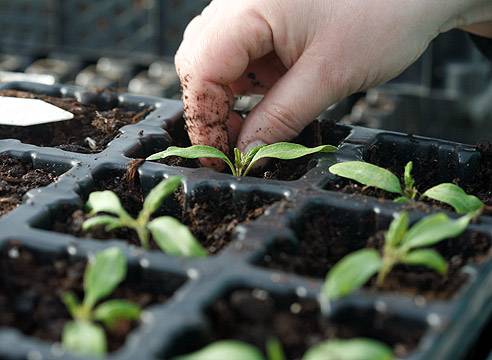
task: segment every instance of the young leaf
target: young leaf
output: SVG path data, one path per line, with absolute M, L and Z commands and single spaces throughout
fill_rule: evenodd
M 88 219 L 83 222 L 82 227 L 82 231 L 89 231 L 95 227 L 104 226 L 105 231 L 111 231 L 118 228 L 123 226 L 119 218 L 114 217 L 109 215 L 99 215 L 101 216 L 96 216 Z
M 406 189 L 411 189 L 414 187 L 415 183 L 415 182 L 411 173 L 412 173 L 413 167 L 413 162 L 411 161 L 406 164 L 404 172 L 404 184 Z
M 377 341 L 363 338 L 356 338 L 349 340 L 328 340 L 313 347 L 304 355 L 303 360 L 390 360 L 394 358 L 391 349 L 385 345 Z
M 448 265 L 446 261 L 439 253 L 434 250 L 430 249 L 419 249 L 411 252 L 407 254 L 403 257 L 402 262 L 409 265 L 418 265 L 425 266 L 432 269 L 441 274 L 446 274 Z
M 235 171 L 233 165 L 227 156 L 222 152 L 214 147 L 202 145 L 196 145 L 184 148 L 172 146 L 164 151 L 154 154 L 148 157 L 147 160 L 157 160 L 165 158 L 171 156 L 178 156 L 184 158 L 194 159 L 199 158 L 215 158 L 223 160 L 230 167 L 233 172 Z
M 480 199 L 473 195 L 468 195 L 463 189 L 456 185 L 451 183 L 443 183 L 429 189 L 422 195 L 431 199 L 445 203 L 453 207 L 457 214 L 464 214 L 474 212 L 480 210 L 484 205 Z
M 349 161 L 332 165 L 329 169 L 330 172 L 336 175 L 356 181 L 364 185 L 378 188 L 389 192 L 402 194 L 401 184 L 398 178 L 391 172 L 383 168 L 367 163 L 359 161 Z
M 62 300 L 69 312 L 72 317 L 72 318 L 76 318 L 80 304 L 77 298 L 74 293 L 70 292 L 69 292 L 62 294 Z
M 194 353 L 173 358 L 173 360 L 245 360 L 264 360 L 261 352 L 253 346 L 240 341 L 232 340 L 225 340 L 216 342 Z
M 72 321 L 67 323 L 64 327 L 62 335 L 62 344 L 64 348 L 80 355 L 102 357 L 106 352 L 106 339 L 104 331 L 99 326 L 86 321 Z
M 156 219 L 149 223 L 148 227 L 152 234 L 154 240 L 161 249 L 166 253 L 170 255 L 189 256 L 206 256 L 207 252 L 195 238 L 187 227 L 174 218 L 168 216 L 164 216 Z
M 246 164 L 250 164 L 257 152 L 268 145 L 258 145 L 260 146 L 256 146 L 250 149 L 244 156 L 243 162 Z
M 103 322 L 107 327 L 111 328 L 117 321 L 122 320 L 137 320 L 140 318 L 141 310 L 138 305 L 124 300 L 109 300 L 97 306 L 94 312 L 94 318 L 95 320 Z
M 286 360 L 286 358 L 282 345 L 277 338 L 271 338 L 267 341 L 266 346 L 267 360 Z
M 329 300 L 334 300 L 343 297 L 356 290 L 366 283 L 372 276 L 378 272 L 382 265 L 381 257 L 377 251 L 373 249 L 361 249 L 350 254 L 341 259 L 329 272 L 323 286 L 323 295 Z
M 86 268 L 84 276 L 84 291 L 85 295 L 84 302 L 84 306 L 93 307 L 97 301 L 112 293 L 113 291 L 125 277 L 127 269 L 126 258 L 120 249 L 113 247 L 97 253 L 93 261 L 89 262 Z
M 409 222 L 409 218 L 408 213 L 405 212 L 398 214 L 395 218 L 391 223 L 389 228 L 385 235 L 385 243 L 392 247 L 395 247 L 399 245 L 408 229 Z
M 173 176 L 165 180 L 163 180 L 156 186 L 151 190 L 145 199 L 143 206 L 143 210 L 147 216 L 149 216 L 158 210 L 164 200 L 176 191 L 177 188 L 181 185 L 182 177 L 178 176 Z
M 286 142 L 279 142 L 269 145 L 263 146 L 256 152 L 251 161 L 245 173 L 247 173 L 254 163 L 263 158 L 272 158 L 285 160 L 296 159 L 308 155 L 321 152 L 333 152 L 338 151 L 336 147 L 329 145 L 323 145 L 313 148 L 309 148 L 299 144 L 290 143 Z
M 413 226 L 410 229 L 404 237 L 402 244 L 406 249 L 411 249 L 426 246 L 431 246 L 445 239 L 455 237 L 462 233 L 468 225 L 471 218 L 467 216 L 464 216 L 456 220 L 449 219 L 447 215 L 441 213 L 429 216 L 421 220 Z
M 100 191 L 91 193 L 88 200 L 87 205 L 90 209 L 92 214 L 103 212 L 113 214 L 120 217 L 128 215 L 124 209 L 118 197 L 114 192 L 110 191 Z

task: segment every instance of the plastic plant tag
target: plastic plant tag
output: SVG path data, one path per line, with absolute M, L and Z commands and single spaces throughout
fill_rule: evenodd
M 21 126 L 29 126 L 61 121 L 73 119 L 74 115 L 69 112 L 59 108 L 53 105 L 38 99 L 29 99 L 10 97 L 6 97 L 0 96 L 0 125 Z

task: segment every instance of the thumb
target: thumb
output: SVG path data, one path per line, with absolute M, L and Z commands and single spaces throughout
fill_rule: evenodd
M 309 55 L 305 53 L 298 60 L 289 70 L 270 90 L 263 99 L 251 112 L 245 120 L 238 138 L 237 147 L 244 151 L 250 143 L 261 142 L 269 144 L 281 141 L 291 140 L 295 137 L 326 108 L 349 93 L 342 88 L 344 76 L 337 73 L 335 68 L 331 69 L 323 57 Z

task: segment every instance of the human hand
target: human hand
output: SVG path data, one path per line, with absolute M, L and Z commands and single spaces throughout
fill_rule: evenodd
M 236 144 L 242 151 L 251 144 L 268 143 L 292 139 L 321 112 L 332 104 L 351 94 L 380 84 L 398 75 L 421 55 L 431 40 L 441 32 L 457 27 L 492 19 L 492 3 L 486 0 L 413 0 L 409 1 L 387 0 L 215 0 L 189 24 L 176 57 L 176 67 L 182 83 L 186 122 L 192 143 L 212 145 L 227 153 Z M 244 122 L 232 110 L 235 94 L 264 93 L 265 97 L 252 111 Z M 203 164 L 221 169 L 223 164 L 204 158 Z

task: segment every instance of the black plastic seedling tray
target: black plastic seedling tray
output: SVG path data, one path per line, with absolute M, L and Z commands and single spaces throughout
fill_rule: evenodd
M 362 194 L 349 194 L 339 191 L 339 181 L 327 172 L 329 165 L 339 161 L 377 156 L 376 147 L 403 161 L 416 156 L 422 164 L 429 160 L 443 177 L 473 182 L 481 160 L 479 152 L 470 146 L 357 127 L 336 126 L 330 140 L 340 147 L 339 152 L 311 158 L 303 176 L 293 181 L 269 180 L 253 177 L 237 178 L 208 169 L 170 166 L 154 162 L 145 162 L 138 168 L 137 187 L 145 194 L 162 179 L 174 175 L 184 175 L 185 207 L 204 200 L 212 213 L 225 204 L 224 217 L 228 212 L 241 214 L 230 239 L 220 239 L 208 249 L 213 255 L 201 260 L 171 257 L 156 251 L 145 251 L 122 240 L 114 239 L 103 240 L 84 238 L 56 231 L 56 220 L 69 216 L 74 209 L 81 209 L 89 193 L 104 184 L 104 179 L 118 183 L 134 159 L 144 157 L 173 143 L 172 135 L 182 130 L 182 106 L 178 101 L 103 93 L 95 94 L 73 87 L 11 82 L 0 87 L 60 97 L 75 97 L 83 103 L 109 107 L 124 107 L 139 111 L 147 107 L 152 109 L 141 122 L 121 128 L 119 134 L 102 152 L 85 154 L 26 144 L 14 139 L 0 139 L 0 155 L 7 155 L 52 173 L 58 178 L 48 186 L 29 191 L 21 205 L 0 218 L 0 260 L 3 269 L 7 258 L 14 258 L 25 249 L 47 264 L 57 261 L 75 262 L 110 246 L 119 246 L 129 260 L 129 287 L 146 284 L 154 291 L 165 293 L 167 301 L 147 306 L 140 325 L 130 333 L 122 347 L 108 356 L 113 359 L 169 359 L 176 355 L 194 351 L 214 340 L 233 337 L 254 341 L 244 329 L 253 331 L 272 325 L 323 323 L 316 301 L 324 275 L 338 258 L 364 245 L 365 240 L 380 230 L 386 229 L 394 213 L 403 206 Z M 457 359 L 464 356 L 479 337 L 482 327 L 492 313 L 492 263 L 490 257 L 492 227 L 490 218 L 484 216 L 456 241 L 467 252 L 467 240 L 478 238 L 485 244 L 480 262 L 470 261 L 460 269 L 458 277 L 463 280 L 451 295 L 443 298 L 392 291 L 376 291 L 369 287 L 333 304 L 331 315 L 324 317 L 332 332 L 341 337 L 362 336 L 374 337 L 392 346 L 397 354 L 406 359 Z M 4 327 L 0 329 L 0 359 L 69 359 L 78 357 L 66 352 L 58 345 L 25 335 L 19 329 Z M 294 359 L 305 350 L 301 347 L 320 337 L 320 329 L 298 334 L 301 343 L 287 350 Z M 179 200 L 167 202 L 162 211 L 179 217 Z M 254 220 L 242 223 L 244 213 L 257 207 L 265 209 Z M 434 208 L 409 208 L 411 218 L 416 221 Z M 232 316 L 221 319 L 221 309 Z M 307 259 L 323 265 L 305 264 Z

